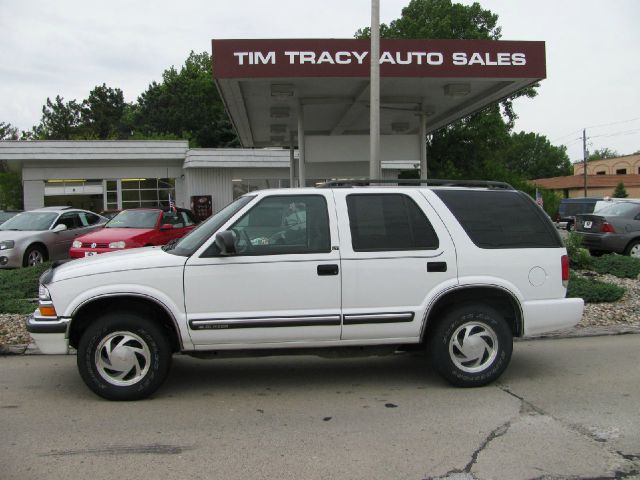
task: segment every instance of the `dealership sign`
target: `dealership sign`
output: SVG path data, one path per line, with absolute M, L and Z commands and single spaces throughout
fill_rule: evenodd
M 381 40 L 379 63 L 382 76 L 397 77 L 420 77 L 545 78 L 545 42 L 466 40 L 394 40 Z M 311 39 L 281 39 L 277 40 L 212 40 L 214 77 L 220 79 L 228 78 L 303 77 L 365 77 L 369 75 L 370 57 L 369 53 L 370 41 L 364 40 Z

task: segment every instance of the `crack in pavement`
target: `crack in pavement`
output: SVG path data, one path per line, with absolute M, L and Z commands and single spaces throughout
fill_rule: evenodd
M 596 436 L 586 428 L 580 425 L 569 424 L 560 419 L 556 418 L 512 391 L 505 385 L 497 384 L 498 389 L 520 401 L 520 410 L 518 414 L 489 433 L 478 448 L 472 454 L 470 460 L 463 469 L 453 469 L 441 476 L 433 477 L 426 477 L 422 480 L 479 480 L 471 472 L 478 459 L 479 455 L 490 445 L 492 441 L 506 434 L 515 420 L 525 415 L 537 415 L 546 416 L 566 428 L 599 443 L 603 443 L 602 439 Z M 634 454 L 625 454 L 620 451 L 606 450 L 626 461 L 626 466 L 622 469 L 598 477 L 543 475 L 530 480 L 620 480 L 636 478 L 640 475 L 640 455 Z
M 471 470 L 476 463 L 479 455 L 494 440 L 506 434 L 510 427 L 513 419 L 511 419 L 490 432 L 481 444 L 471 455 L 471 459 L 463 469 L 454 469 L 447 472 L 444 476 L 434 477 L 427 477 L 423 480 L 473 480 L 476 478 L 471 474 Z
M 594 441 L 605 445 L 607 441 L 583 425 L 569 423 L 557 418 L 541 409 L 510 390 L 506 385 L 500 384 L 495 385 L 504 392 L 520 400 L 521 404 L 521 409 L 520 414 L 531 414 L 531 412 L 548 417 L 557 422 L 561 425 L 573 431 Z M 613 471 L 612 476 L 590 477 L 569 477 L 569 480 L 614 480 L 630 478 L 640 474 L 640 454 L 625 454 L 620 451 L 615 451 L 607 449 L 610 453 L 618 456 L 628 462 L 628 466 L 626 470 Z M 567 477 L 543 476 L 530 480 L 544 480 L 567 479 Z

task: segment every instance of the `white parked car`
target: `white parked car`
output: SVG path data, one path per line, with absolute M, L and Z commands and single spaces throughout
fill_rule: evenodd
M 566 251 L 552 222 L 527 195 L 493 181 L 463 186 L 352 186 L 345 182 L 323 188 L 255 191 L 238 199 L 173 245 L 109 253 L 56 266 L 41 277 L 39 308 L 28 322 L 28 328 L 43 353 L 66 353 L 70 345 L 78 350 L 77 361 L 82 378 L 95 393 L 109 399 L 140 399 L 152 393 L 165 381 L 173 353 L 222 356 L 226 353 L 322 353 L 334 349 L 361 355 L 426 347 L 437 371 L 452 384 L 467 387 L 484 385 L 498 378 L 510 362 L 513 338 L 574 326 L 582 318 L 583 300 L 565 298 L 569 272 Z

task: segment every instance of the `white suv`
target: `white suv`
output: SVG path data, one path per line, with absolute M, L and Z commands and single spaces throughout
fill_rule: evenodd
M 27 325 L 42 353 L 66 353 L 70 345 L 76 349 L 80 375 L 95 393 L 109 399 L 138 399 L 148 396 L 164 382 L 174 353 L 223 356 L 229 354 L 327 353 L 327 349 L 341 349 L 343 354 L 377 354 L 426 347 L 436 370 L 452 384 L 467 387 L 484 385 L 498 378 L 508 365 L 512 351 L 512 338 L 574 326 L 582 316 L 583 300 L 565 298 L 569 273 L 566 251 L 552 222 L 527 195 L 497 182 L 466 182 L 466 186 L 359 186 L 345 182 L 319 188 L 256 191 L 239 198 L 175 244 L 106 254 L 55 266 L 41 277 L 40 306 Z

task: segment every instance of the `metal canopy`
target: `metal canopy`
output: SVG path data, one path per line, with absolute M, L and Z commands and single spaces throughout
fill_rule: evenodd
M 328 142 L 337 135 L 369 135 L 369 41 L 333 39 L 278 39 L 274 40 L 212 40 L 213 77 L 243 147 L 274 147 L 289 146 L 298 128 L 299 113 L 303 108 L 304 136 L 328 136 Z M 380 89 L 381 105 L 381 136 L 419 134 L 421 118 L 426 118 L 426 133 L 432 132 L 478 110 L 546 77 L 544 42 L 465 40 L 382 40 L 380 49 L 381 75 Z

